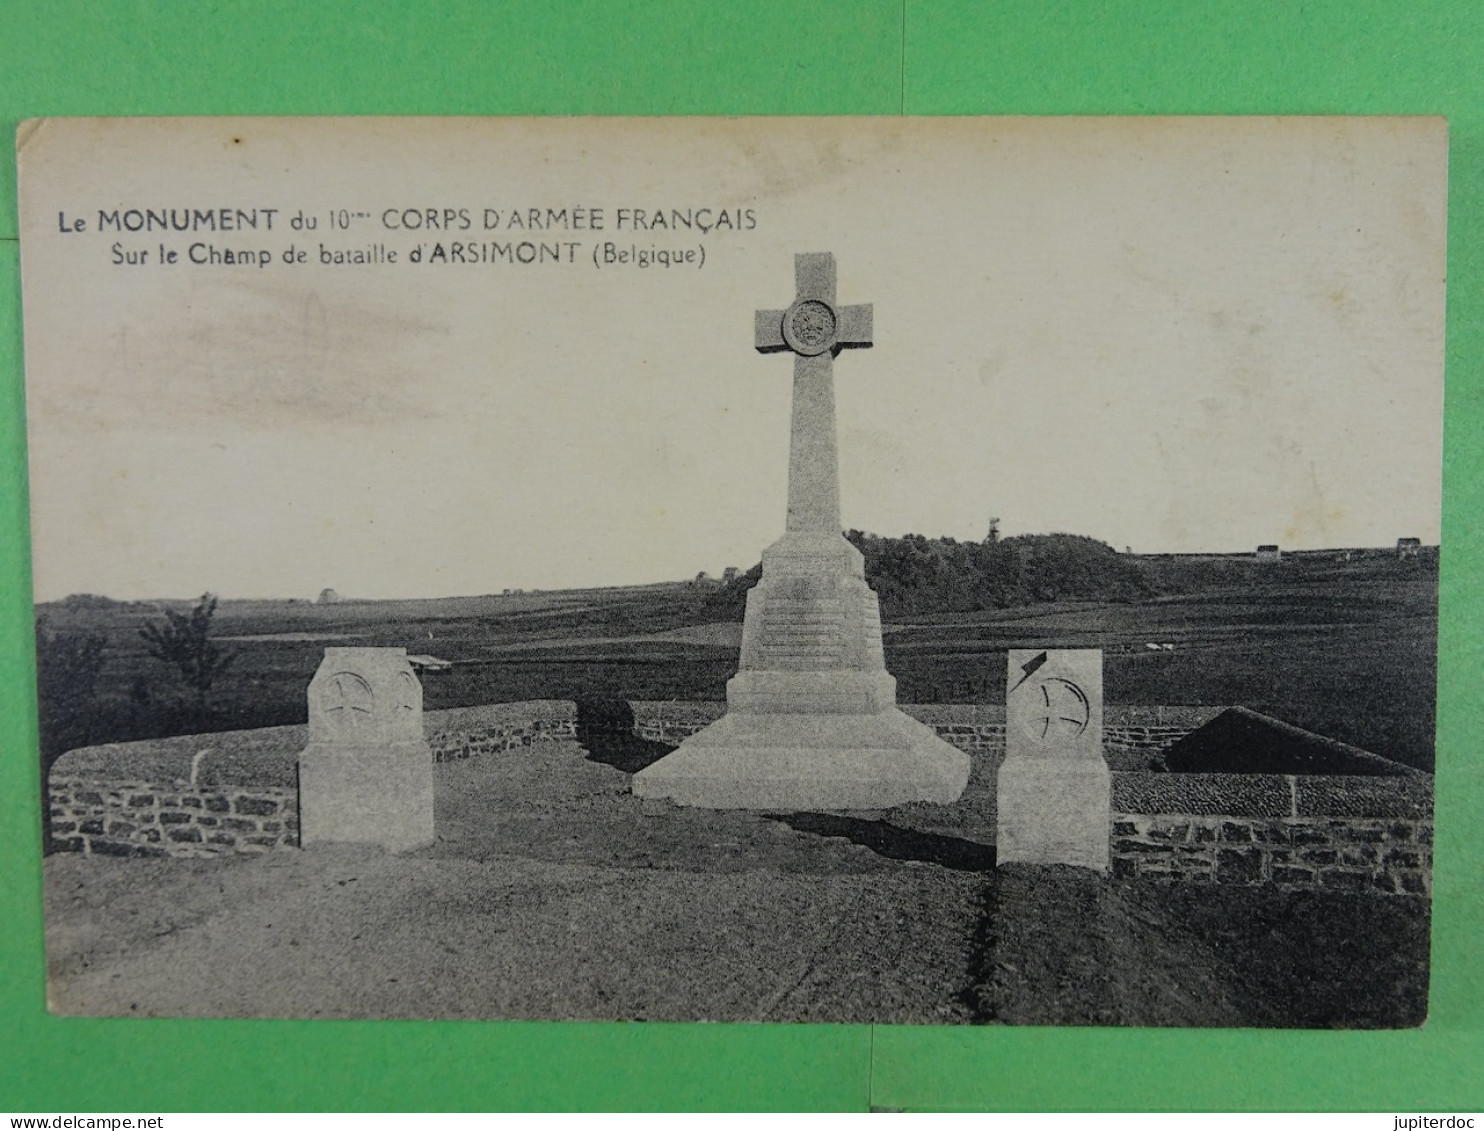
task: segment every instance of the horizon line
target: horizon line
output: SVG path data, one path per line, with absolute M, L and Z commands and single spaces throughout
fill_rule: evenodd
M 335 601 L 321 602 L 318 594 L 312 597 L 275 595 L 227 596 L 209 589 L 205 591 L 223 602 L 282 602 L 312 605 L 386 603 L 416 601 L 449 601 L 622 590 L 696 584 L 702 575 L 712 582 L 724 584 L 722 578 L 702 569 L 697 575 L 659 580 L 567 586 L 558 588 L 510 586 L 496 592 L 450 594 L 442 595 L 346 596 L 337 594 Z M 37 598 L 33 591 L 32 607 L 88 598 L 119 604 L 186 603 L 200 600 L 203 595 L 118 598 L 88 591 L 75 591 L 59 597 Z M 1231 558 L 1254 559 L 1259 549 L 1267 549 L 1268 543 L 1252 549 L 1205 551 L 1141 551 L 1112 549 L 1117 556 L 1139 558 Z M 1377 546 L 1341 546 L 1284 550 L 1279 543 L 1275 547 L 1280 556 L 1309 557 L 1346 553 L 1395 554 L 1402 539 L 1395 543 Z M 1419 542 L 1416 550 L 1441 550 L 1441 542 Z M 1006 535 L 997 541 L 1009 541 L 1021 537 L 1049 537 L 1053 535 Z M 759 563 L 745 569 L 737 567 L 737 576 L 743 576 Z M 948 536 L 939 536 L 928 541 L 945 541 Z M 908 537 L 871 535 L 899 540 Z M 985 544 L 989 539 L 981 539 L 972 544 Z

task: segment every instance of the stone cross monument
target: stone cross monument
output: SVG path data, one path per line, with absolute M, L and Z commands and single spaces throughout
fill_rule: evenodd
M 634 794 L 704 807 L 821 809 L 884 808 L 912 801 L 951 803 L 962 794 L 969 772 L 969 757 L 896 708 L 894 678 L 885 670 L 878 601 L 865 582 L 862 554 L 841 535 L 832 359 L 843 349 L 871 346 L 872 307 L 837 305 L 834 257 L 826 253 L 795 256 L 796 298 L 787 309 L 756 312 L 756 348 L 763 353 L 792 351 L 794 365 L 787 517 L 783 536 L 763 552 L 762 579 L 748 594 L 739 672 L 727 685 L 728 714 L 634 777 Z

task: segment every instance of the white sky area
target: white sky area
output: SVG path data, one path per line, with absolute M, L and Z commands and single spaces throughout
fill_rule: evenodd
M 791 357 L 754 352 L 752 311 L 792 301 L 794 252 L 833 251 L 842 303 L 873 303 L 876 344 L 835 361 L 844 526 L 979 540 L 995 515 L 1004 534 L 1072 531 L 1142 552 L 1392 545 L 1400 535 L 1439 540 L 1447 134 L 1440 119 L 328 120 L 48 121 L 24 138 L 21 156 L 23 285 L 36 595 L 311 597 L 327 586 L 352 597 L 433 596 L 648 582 L 751 565 L 784 528 Z M 517 241 L 528 234 L 480 230 L 484 209 L 603 207 L 607 230 L 543 233 L 580 244 L 575 264 L 319 266 L 317 247 L 407 249 L 437 239 Z M 279 208 L 273 232 L 126 234 L 94 231 L 100 208 Z M 618 208 L 754 210 L 754 230 L 674 233 L 615 231 Z M 705 249 L 704 268 L 593 267 L 592 245 Z M 158 265 L 156 249 L 201 243 L 274 252 L 272 267 Z M 466 207 L 475 227 L 448 235 L 384 230 L 383 211 Z M 112 265 L 113 242 L 151 252 L 143 266 Z M 370 212 L 347 231 L 328 231 L 329 209 Z M 310 263 L 289 267 L 279 258 L 290 243 L 310 250 Z M 299 210 L 319 219 L 309 235 L 285 227 Z

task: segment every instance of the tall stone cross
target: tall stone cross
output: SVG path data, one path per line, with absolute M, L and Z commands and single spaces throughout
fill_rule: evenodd
M 969 778 L 970 758 L 895 706 L 896 681 L 885 668 L 878 598 L 866 583 L 863 554 L 841 534 L 836 429 L 832 363 L 839 350 L 872 345 L 872 306 L 837 306 L 835 260 L 830 253 L 796 255 L 796 298 L 785 310 L 759 310 L 755 316 L 756 348 L 763 353 L 790 351 L 795 355 L 787 520 L 783 536 L 762 551 L 761 576 L 747 594 L 738 672 L 727 684 L 728 713 L 634 776 L 633 794 L 704 807 L 813 810 L 884 809 L 914 801 L 947 804 L 959 799 Z
M 756 349 L 763 353 L 790 351 L 795 354 L 786 531 L 838 534 L 841 528 L 832 358 L 843 348 L 869 348 L 872 344 L 872 305 L 837 306 L 835 261 L 832 253 L 808 253 L 795 255 L 796 298 L 786 310 L 758 310 L 755 315 Z

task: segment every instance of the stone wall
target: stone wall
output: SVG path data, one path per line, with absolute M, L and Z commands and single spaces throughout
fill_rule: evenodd
M 1162 747 L 1217 715 L 1219 707 L 1110 707 L 1105 708 L 1105 749 L 1112 772 L 1112 856 L 1116 873 L 1185 881 L 1406 893 L 1430 891 L 1432 828 L 1432 777 L 1421 773 L 1395 778 L 1150 772 Z M 69 752 L 52 767 L 50 820 L 57 849 L 106 855 L 179 856 L 261 852 L 298 844 L 296 764 L 308 730 L 297 726 L 93 747 Z M 437 762 L 516 752 L 537 742 L 577 737 L 579 711 L 571 701 L 536 701 L 430 712 L 424 717 L 428 741 Z M 990 781 L 1004 755 L 1004 707 L 988 705 L 907 705 L 903 709 L 973 756 L 977 781 Z M 674 745 L 722 715 L 725 705 L 712 702 L 633 702 L 634 730 L 640 736 Z M 993 789 L 965 820 L 961 835 L 993 842 Z
M 1164 814 L 1144 816 L 1116 814 L 1113 823 L 1113 866 L 1115 874 L 1153 876 L 1173 880 L 1245 885 L 1271 883 L 1286 889 L 1344 889 L 1406 894 L 1430 894 L 1432 823 L 1359 819 L 1296 821 L 1233 819 Z
M 1420 773 L 1403 777 L 1118 773 L 1113 775 L 1112 853 L 1114 874 L 1152 876 L 1172 880 L 1244 885 L 1268 883 L 1287 889 L 1365 890 L 1390 894 L 1430 894 L 1432 855 L 1432 777 Z
M 297 758 L 307 741 L 307 727 L 302 725 L 104 745 L 69 751 L 52 767 L 49 817 L 55 850 L 119 856 L 201 856 L 222 853 L 253 853 L 298 845 Z M 425 717 L 425 731 L 437 762 L 518 749 L 535 741 L 575 736 L 575 704 L 562 701 L 537 701 L 430 712 Z
M 105 745 L 69 751 L 56 761 L 50 774 L 51 828 L 56 849 L 104 855 L 157 856 L 202 856 L 223 853 L 254 853 L 298 844 L 297 757 L 307 741 L 307 727 L 293 726 Z
M 535 741 L 576 738 L 576 705 L 570 701 L 544 700 L 456 709 L 430 713 L 426 716 L 425 731 L 436 762 L 456 761 L 484 754 L 499 753 L 529 746 Z
M 115 856 L 202 856 L 223 853 L 255 853 L 298 844 L 297 791 L 291 788 L 161 789 L 159 783 L 135 780 L 53 779 L 51 787 L 51 826 L 56 850 Z
M 638 737 L 675 745 L 718 719 L 725 713 L 726 704 L 717 702 L 662 701 L 633 701 L 632 705 L 635 717 L 634 731 Z

